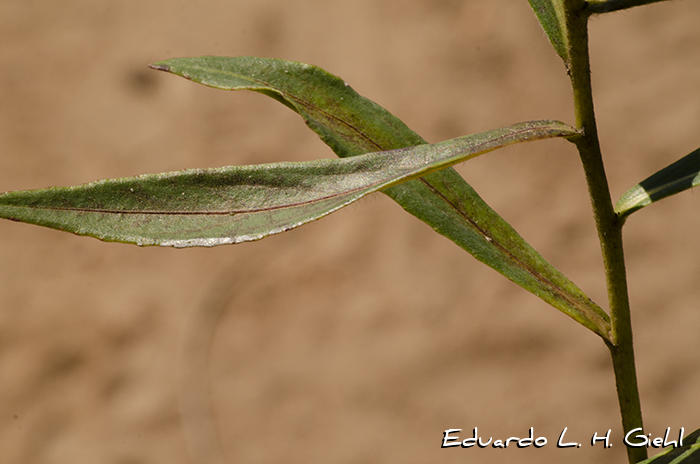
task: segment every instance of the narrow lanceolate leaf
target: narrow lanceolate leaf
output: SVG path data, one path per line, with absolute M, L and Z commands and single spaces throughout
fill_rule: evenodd
M 211 87 L 228 90 L 253 90 L 274 98 L 300 114 L 308 125 L 341 157 L 414 146 L 426 143 L 422 138 L 384 108 L 358 94 L 343 80 L 317 67 L 283 60 L 248 57 L 202 57 L 173 59 L 154 64 L 153 68 L 173 73 Z M 606 314 L 569 280 L 541 256 L 504 220 L 485 203 L 454 169 L 448 168 L 382 190 L 408 211 L 460 246 L 479 260 L 605 338 L 609 340 L 609 320 Z
M 625 217 L 642 208 L 660 200 L 700 185 L 700 148 L 649 177 L 633 187 L 624 194 L 616 204 L 615 210 L 621 217 Z
M 293 228 L 326 215 L 370 193 L 443 168 L 504 146 L 520 142 L 571 135 L 569 127 L 553 120 L 525 123 L 434 144 L 367 154 L 343 159 L 329 159 L 297 163 L 283 163 L 176 172 L 94 182 L 83 186 L 12 192 L 0 195 L 0 217 L 42 225 L 102 239 L 143 245 L 188 246 L 210 246 L 255 240 Z
M 541 25 L 558 55 L 563 59 L 565 63 L 569 63 L 568 46 L 568 41 L 566 31 L 566 25 L 564 11 L 563 0 L 528 0 L 538 19 Z
M 614 12 L 639 6 L 665 1 L 669 0 L 589 0 L 587 3 L 586 10 L 591 13 L 597 14 Z
M 699 429 L 684 437 L 682 446 L 678 442 L 676 447 L 670 446 L 664 449 L 663 451 L 652 458 L 640 462 L 637 464 L 696 464 L 700 463 L 700 429 Z M 677 441 L 677 438 L 670 439 Z

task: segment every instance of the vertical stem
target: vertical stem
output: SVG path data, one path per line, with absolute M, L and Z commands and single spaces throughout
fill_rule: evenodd
M 568 69 L 572 85 L 575 107 L 576 125 L 583 135 L 575 142 L 579 151 L 587 182 L 604 262 L 612 328 L 611 341 L 608 345 L 611 352 L 624 433 L 643 426 L 636 374 L 630 313 L 622 239 L 622 222 L 614 211 L 599 144 L 593 104 L 588 46 L 588 15 L 584 13 L 585 0 L 564 0 L 569 51 Z M 630 464 L 646 459 L 647 453 L 645 448 L 628 448 L 627 453 Z

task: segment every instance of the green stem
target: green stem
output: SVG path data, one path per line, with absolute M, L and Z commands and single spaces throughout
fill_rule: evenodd
M 622 238 L 622 221 L 614 211 L 598 138 L 593 104 L 588 47 L 588 14 L 583 12 L 586 5 L 585 0 L 565 0 L 566 22 L 570 54 L 568 68 L 573 90 L 577 128 L 583 135 L 575 140 L 584 169 L 601 247 L 606 276 L 611 320 L 611 340 L 608 344 L 612 358 L 623 428 L 625 432 L 643 426 L 640 401 L 637 384 L 630 313 Z M 628 460 L 632 464 L 647 458 L 646 448 L 633 448 L 627 447 Z

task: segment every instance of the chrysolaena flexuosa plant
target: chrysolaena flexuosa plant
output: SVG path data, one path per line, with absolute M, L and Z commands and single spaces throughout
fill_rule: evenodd
M 573 319 L 602 339 L 611 353 L 624 432 L 644 427 L 637 384 L 621 229 L 629 215 L 654 202 L 700 184 L 700 148 L 630 188 L 615 205 L 612 201 L 597 134 L 591 87 L 587 25 L 590 17 L 663 0 L 528 0 L 570 78 L 575 112 L 572 125 L 552 120 L 527 121 L 430 145 L 381 106 L 357 94 L 347 82 L 315 66 L 276 59 L 249 57 L 207 57 L 170 59 L 150 65 L 155 69 L 181 76 L 206 86 L 226 90 L 252 90 L 271 97 L 300 115 L 309 127 L 338 155 L 339 159 L 190 170 L 100 181 L 80 186 L 11 192 L 0 195 L 0 217 L 117 242 L 178 247 L 213 246 L 257 240 L 323 217 L 371 193 L 380 191 L 470 254 Z M 451 166 L 511 144 L 535 141 L 559 137 L 573 144 L 579 153 L 588 187 L 603 258 L 608 292 L 607 313 L 532 248 L 507 222 L 491 209 Z M 700 430 L 687 436 L 682 447 L 670 448 L 648 462 L 690 462 L 699 458 Z M 645 447 L 627 447 L 630 464 L 647 459 Z

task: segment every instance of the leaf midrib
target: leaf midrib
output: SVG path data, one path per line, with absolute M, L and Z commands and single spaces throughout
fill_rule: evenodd
M 431 173 L 461 162 L 461 157 L 453 155 L 442 162 L 438 161 L 433 165 L 423 171 L 405 173 L 385 181 L 378 181 L 359 187 L 348 189 L 337 195 L 328 195 L 300 202 L 266 207 L 256 207 L 248 209 L 236 209 L 213 211 L 202 210 L 198 211 L 166 210 L 127 210 L 104 208 L 74 208 L 53 206 L 3 205 L 9 206 L 39 210 L 80 212 L 87 213 L 117 214 L 176 215 L 231 215 L 262 212 L 301 206 L 323 202 L 335 198 L 351 197 L 355 194 L 365 191 L 369 194 L 382 189 L 389 188 L 403 182 L 407 182 L 418 177 L 431 189 L 437 193 L 456 210 L 461 212 L 457 206 L 447 200 L 438 190 L 422 177 Z M 528 128 L 517 131 L 471 145 L 462 151 L 471 153 L 466 158 L 481 154 L 480 147 L 496 144 L 501 140 L 512 137 L 516 133 L 528 132 Z M 399 151 L 404 151 L 412 147 L 406 147 L 365 155 L 369 156 L 384 153 L 388 154 Z M 344 159 L 355 162 L 359 161 L 358 157 Z M 466 214 L 462 213 L 468 220 L 478 228 L 474 222 L 470 220 Z M 488 236 L 483 229 L 481 235 Z M 274 166 L 279 167 L 279 163 Z

